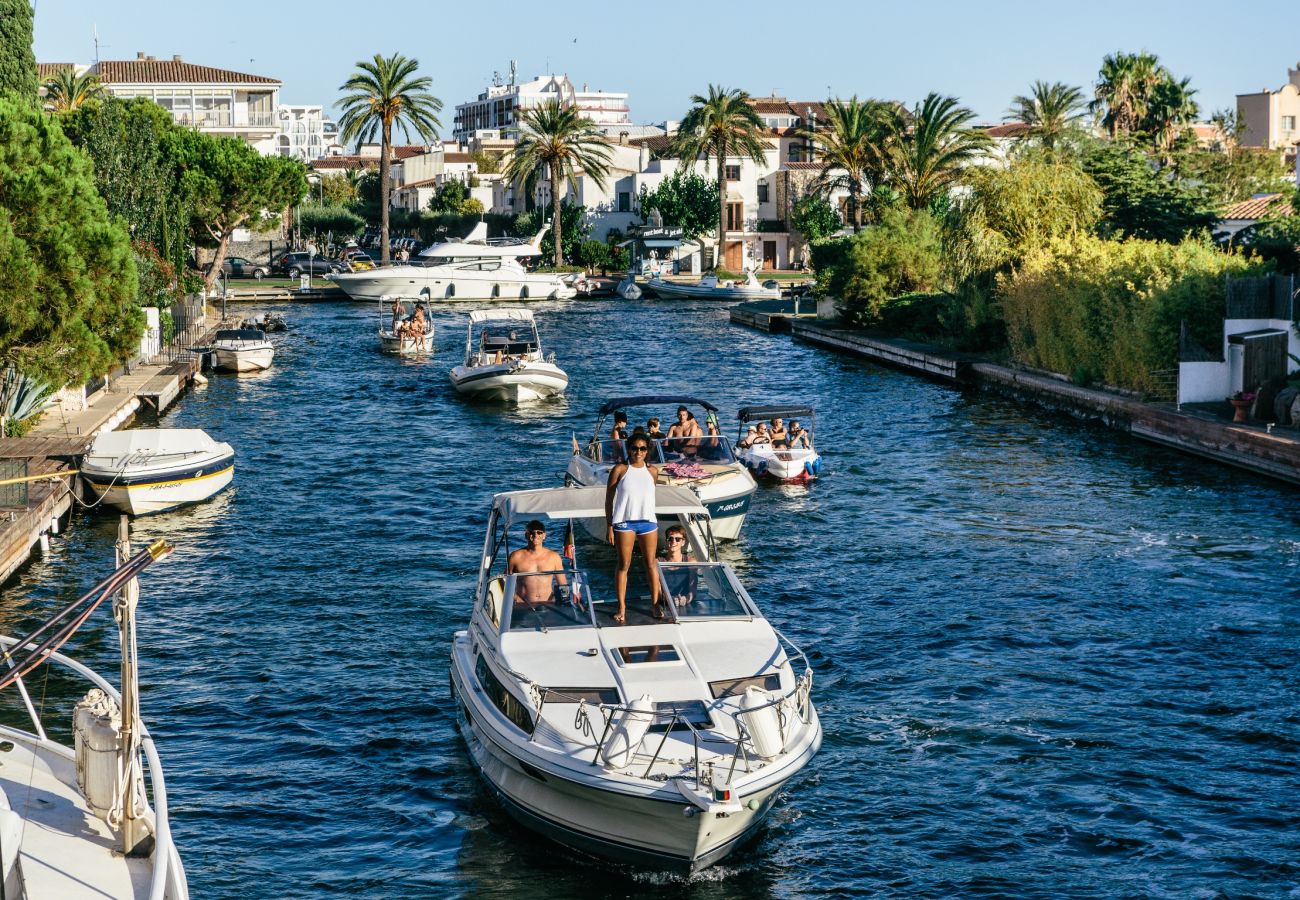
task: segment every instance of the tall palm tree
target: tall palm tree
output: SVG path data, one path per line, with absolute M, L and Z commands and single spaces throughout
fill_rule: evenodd
M 563 265 L 561 222 L 561 184 L 573 184 L 579 171 L 591 178 L 595 184 L 603 188 L 609 173 L 612 151 L 594 124 L 582 115 L 574 104 L 551 97 L 542 105 L 524 110 L 520 117 L 521 135 L 511 151 L 504 173 L 509 181 L 522 183 L 530 191 L 539 172 L 545 171 L 550 180 L 552 209 L 552 234 L 554 242 L 554 263 L 556 267 Z
M 828 100 L 824 106 L 825 123 L 822 127 L 804 130 L 801 134 L 815 145 L 822 167 L 814 186 L 815 190 L 828 196 L 836 190 L 846 190 L 849 195 L 848 209 L 850 222 L 855 232 L 861 228 L 862 195 L 884 183 L 889 173 L 893 135 L 901 131 L 901 115 L 896 104 L 870 99 L 861 102 L 856 95 L 845 101 L 840 99 Z
M 710 156 L 716 157 L 719 198 L 719 212 L 717 253 L 720 261 L 725 239 L 727 182 L 726 175 L 726 162 L 729 157 L 744 157 L 761 164 L 765 161 L 766 148 L 760 137 L 765 127 L 751 103 L 749 95 L 742 90 L 710 85 L 707 96 L 695 95 L 691 98 L 693 106 L 683 119 L 674 142 L 674 151 L 685 164 L 702 157 L 707 161 Z
M 1171 76 L 1160 80 L 1151 93 L 1143 123 L 1143 130 L 1149 134 L 1162 165 L 1171 165 L 1173 148 L 1182 132 L 1195 121 L 1200 111 L 1199 105 L 1192 97 L 1198 92 L 1190 87 L 1190 78 L 1176 80 Z
M 341 110 L 340 131 L 343 141 L 373 142 L 377 134 L 381 142 L 380 173 L 381 203 L 381 263 L 389 263 L 389 211 L 391 184 L 391 148 L 393 127 L 397 126 L 409 142 L 411 129 L 427 142 L 435 138 L 440 124 L 436 114 L 442 109 L 442 102 L 428 91 L 433 82 L 426 76 L 417 76 L 418 60 L 396 53 L 386 58 L 377 53 L 371 61 L 357 61 L 357 70 L 338 90 L 348 92 L 339 102 Z
M 1109 131 L 1112 138 L 1137 129 L 1145 116 L 1150 96 L 1155 87 L 1167 74 L 1154 55 L 1144 52 L 1136 54 L 1116 53 L 1104 57 L 1090 108 L 1097 120 Z
M 965 127 L 975 116 L 974 112 L 958 105 L 957 98 L 941 96 L 932 92 L 913 109 L 910 126 L 896 125 L 894 159 L 896 183 L 905 203 L 913 210 L 927 209 L 931 202 L 945 194 L 956 180 L 964 167 L 986 151 L 992 141 L 982 132 Z
M 79 74 L 71 67 L 60 70 L 44 83 L 45 93 L 44 108 L 50 112 L 69 112 L 103 95 L 103 90 L 97 75 L 88 71 Z
M 1081 89 L 1059 82 L 1051 84 L 1041 81 L 1034 81 L 1029 95 L 1020 95 L 1013 98 L 1011 108 L 1004 120 L 1023 124 L 1028 126 L 1022 135 L 1022 139 L 1035 141 L 1050 153 L 1055 150 L 1067 133 L 1074 128 L 1084 113 L 1085 106 Z

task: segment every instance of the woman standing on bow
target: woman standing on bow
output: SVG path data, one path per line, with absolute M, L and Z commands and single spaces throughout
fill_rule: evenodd
M 634 547 L 639 547 L 645 564 L 655 618 L 663 616 L 659 603 L 659 583 L 655 557 L 658 538 L 655 493 L 658 470 L 647 462 L 651 442 L 643 433 L 637 432 L 626 440 L 628 462 L 615 465 L 610 471 L 605 500 L 605 510 L 608 527 L 607 537 L 615 547 L 617 558 L 615 580 L 618 611 L 614 618 L 618 622 L 625 622 L 627 585 Z

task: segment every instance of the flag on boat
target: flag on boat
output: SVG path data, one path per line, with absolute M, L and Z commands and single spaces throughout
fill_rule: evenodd
M 567 521 L 564 536 L 564 545 L 562 553 L 563 557 L 568 560 L 571 564 L 575 564 L 575 553 L 573 524 L 572 519 Z

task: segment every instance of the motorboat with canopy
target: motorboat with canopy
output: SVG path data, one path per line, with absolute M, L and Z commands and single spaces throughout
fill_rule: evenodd
M 201 429 L 131 429 L 126 431 L 102 432 L 94 438 L 79 467 L 81 477 L 104 503 L 132 515 L 156 513 L 208 499 L 227 487 L 233 479 L 235 452 L 229 443 L 216 441 Z
M 469 317 L 464 362 L 449 371 L 451 382 L 458 393 L 480 399 L 519 403 L 543 399 L 563 394 L 568 384 L 568 376 L 555 362 L 555 354 L 544 354 L 532 310 L 520 308 L 498 308 L 472 311 Z
M 710 513 L 714 534 L 724 541 L 738 538 L 757 486 L 746 467 L 736 459 L 730 441 L 720 434 L 680 438 L 648 438 L 652 446 L 648 461 L 659 469 L 661 483 L 686 487 L 697 495 Z M 629 413 L 629 422 L 646 421 L 642 413 L 658 414 L 665 426 L 673 421 L 673 415 L 663 415 L 682 406 L 716 415 L 717 407 L 703 399 L 679 395 L 649 395 L 612 398 L 600 406 L 594 434 L 583 446 L 573 435 L 572 452 L 565 475 L 566 484 L 605 487 L 613 466 L 628 460 L 625 439 L 611 438 L 612 430 L 605 427 L 607 418 L 618 411 Z M 583 521 L 584 528 L 597 540 L 605 540 L 607 528 L 603 512 L 599 517 Z M 629 411 L 637 411 L 635 418 Z
M 215 333 L 211 350 L 213 357 L 213 366 L 216 370 L 238 373 L 260 372 L 270 368 L 274 355 L 274 346 L 261 329 L 254 328 L 220 329 Z
M 703 299 L 729 301 L 743 301 L 781 298 L 780 290 L 775 280 L 760 284 L 752 270 L 746 270 L 744 281 L 721 280 L 714 274 L 705 275 L 695 285 L 668 281 L 661 277 L 656 277 L 647 282 L 646 287 L 661 297 L 679 299 Z
M 460 731 L 478 772 L 507 811 L 518 821 L 557 842 L 584 852 L 651 869 L 695 872 L 715 863 L 757 833 L 784 787 L 808 765 L 821 745 L 822 730 L 810 695 L 814 676 L 805 656 L 768 621 L 731 567 L 712 556 L 705 508 L 689 489 L 663 484 L 656 488 L 657 515 L 684 525 L 699 562 L 658 564 L 667 616 L 656 619 L 648 590 L 636 595 L 636 569 L 629 585 L 626 620 L 617 623 L 611 566 L 582 566 L 573 538 L 575 524 L 603 512 L 603 487 L 545 489 L 497 494 L 493 499 L 468 628 L 455 634 L 451 652 L 451 680 Z M 532 519 L 566 535 L 560 569 L 511 574 L 506 561 Z
M 141 900 L 187 900 L 189 893 L 182 861 L 171 836 L 166 781 L 155 743 L 140 716 L 135 613 L 139 595 L 138 575 L 172 550 L 164 540 L 132 554 L 124 516 L 119 531 L 117 566 L 111 574 L 22 638 L 0 636 L 8 666 L 0 669 L 0 699 L 7 700 L 5 722 L 0 728 L 0 858 L 4 896 L 29 900 L 80 898 L 137 898 Z M 121 649 L 121 691 L 92 669 L 58 651 L 110 596 Z M 46 722 L 48 668 L 67 670 L 82 679 L 89 690 L 71 710 L 72 736 L 62 743 L 50 734 L 68 723 Z
M 426 306 L 422 299 L 385 296 L 380 298 L 378 310 L 378 336 L 382 352 L 408 356 L 432 354 L 434 347 L 434 325 L 425 314 Z
M 781 405 L 747 406 L 738 410 L 739 436 L 736 445 L 736 455 L 756 478 L 768 478 L 783 482 L 806 483 L 820 476 L 823 461 L 814 448 L 815 410 L 810 405 Z M 800 435 L 792 435 L 783 442 L 749 442 L 748 428 L 752 423 L 773 421 L 781 418 L 784 428 L 798 422 Z

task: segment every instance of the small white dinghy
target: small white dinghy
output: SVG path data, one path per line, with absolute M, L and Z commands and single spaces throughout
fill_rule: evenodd
M 271 366 L 275 348 L 262 330 L 248 328 L 224 329 L 216 331 L 212 348 L 214 368 L 220 371 L 239 373 L 259 372 L 267 369 Z
M 425 303 L 421 300 L 413 300 L 395 296 L 384 295 L 379 301 L 379 316 L 378 335 L 382 351 L 407 356 L 432 354 L 434 347 L 434 327 L 428 318 Z
M 521 307 L 471 311 L 466 343 L 465 363 L 450 370 L 450 379 L 458 393 L 480 399 L 513 402 L 526 402 L 563 394 L 568 384 L 568 376 L 555 362 L 554 353 L 544 355 L 532 311 Z
M 815 428 L 815 411 L 811 406 L 801 405 L 745 406 L 738 411 L 741 432 L 736 444 L 736 458 L 745 464 L 755 478 L 766 478 L 789 483 L 809 483 L 821 475 L 822 459 L 813 447 L 813 432 Z M 752 430 L 746 428 L 750 423 L 771 421 L 784 423 L 788 420 L 791 427 L 786 439 L 773 442 L 770 438 L 760 437 Z M 808 420 L 807 428 L 800 423 L 800 418 Z
M 80 467 L 81 475 L 103 502 L 132 515 L 155 513 L 208 499 L 229 485 L 233 477 L 235 452 L 228 443 L 217 442 L 200 429 L 134 429 L 125 431 L 101 433 L 95 437 Z
M 721 281 L 713 274 L 706 275 L 696 284 L 684 284 L 667 281 L 659 276 L 648 282 L 647 287 L 660 297 L 686 299 L 739 300 L 780 299 L 781 293 L 775 282 L 759 283 L 752 270 L 747 270 L 743 282 Z

